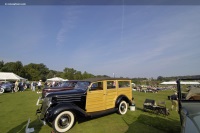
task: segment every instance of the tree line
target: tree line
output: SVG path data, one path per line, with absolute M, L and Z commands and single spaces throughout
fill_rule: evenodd
M 96 77 L 110 77 L 106 75 L 94 75 L 85 71 L 83 72 L 70 68 L 67 67 L 62 71 L 49 70 L 49 68 L 47 68 L 47 66 L 42 63 L 37 64 L 35 63 L 31 63 L 27 65 L 23 65 L 21 61 L 11 62 L 4 63 L 3 59 L 1 62 L 0 60 L 0 72 L 12 72 L 18 75 L 31 81 L 37 81 L 39 80 L 46 81 L 46 79 L 54 77 L 59 77 L 70 80 L 79 80 Z M 200 75 L 192 75 L 188 76 L 180 76 L 168 77 L 158 76 L 157 79 L 149 78 L 131 78 L 133 83 L 140 84 L 153 85 L 157 85 L 161 82 L 166 81 L 170 81 L 175 80 L 179 78 L 190 77 L 188 78 L 195 77 L 199 77 L 200 79 Z
M 39 80 L 46 81 L 46 79 L 54 77 L 59 77 L 70 80 L 74 80 L 74 79 L 78 80 L 90 78 L 95 77 L 109 77 L 105 75 L 96 75 L 96 76 L 85 71 L 82 73 L 81 71 L 75 70 L 76 69 L 66 67 L 63 71 L 48 70 L 50 69 L 48 67 L 42 63 L 37 64 L 35 63 L 31 63 L 27 65 L 23 65 L 21 61 L 11 62 L 4 63 L 4 61 L 0 61 L 0 72 L 12 72 L 18 75 L 31 81 L 37 81 Z

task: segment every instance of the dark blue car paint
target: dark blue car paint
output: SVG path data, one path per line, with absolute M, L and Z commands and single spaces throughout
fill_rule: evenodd
M 4 91 L 8 92 L 12 91 L 13 87 L 14 89 L 14 84 L 9 82 L 5 82 L 7 83 L 3 83 L 1 86 L 2 89 L 3 87 Z

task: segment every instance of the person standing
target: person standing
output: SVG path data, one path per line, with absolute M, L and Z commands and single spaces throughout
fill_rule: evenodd
M 38 92 L 36 93 L 40 93 L 41 88 L 42 84 L 42 82 L 41 84 L 42 80 L 39 80 L 38 85 Z
M 17 92 L 19 89 L 19 84 L 18 80 L 16 80 L 14 90 L 14 92 Z
M 35 91 L 36 85 L 37 85 L 35 81 L 33 81 L 32 84 L 33 84 L 32 89 L 32 91 Z
M 171 109 L 172 111 L 175 106 L 177 112 L 178 110 L 178 96 L 176 91 L 173 96 L 172 94 L 171 96 L 171 100 L 172 104 Z
M 31 83 L 31 89 L 33 92 L 33 80 Z
M 52 87 L 55 87 L 55 81 L 52 82 Z
M 25 83 L 22 81 L 19 86 L 20 93 L 21 92 L 25 91 L 24 90 Z

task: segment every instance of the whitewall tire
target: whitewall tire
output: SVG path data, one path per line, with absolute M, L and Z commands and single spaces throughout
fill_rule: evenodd
M 62 112 L 57 116 L 53 122 L 53 127 L 56 132 L 62 133 L 67 131 L 70 130 L 73 125 L 75 121 L 75 117 L 73 113 L 70 111 L 64 111 Z
M 4 89 L 0 88 L 0 94 L 4 93 Z
M 118 108 L 118 113 L 122 115 L 126 114 L 126 113 L 128 109 L 128 104 L 126 103 L 127 102 L 122 100 L 119 105 Z

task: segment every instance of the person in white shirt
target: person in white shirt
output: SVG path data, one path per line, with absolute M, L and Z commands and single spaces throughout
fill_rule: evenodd
M 42 80 L 39 80 L 38 85 L 38 92 L 36 93 L 40 93 L 41 88 L 42 84 L 42 82 L 41 84 Z

